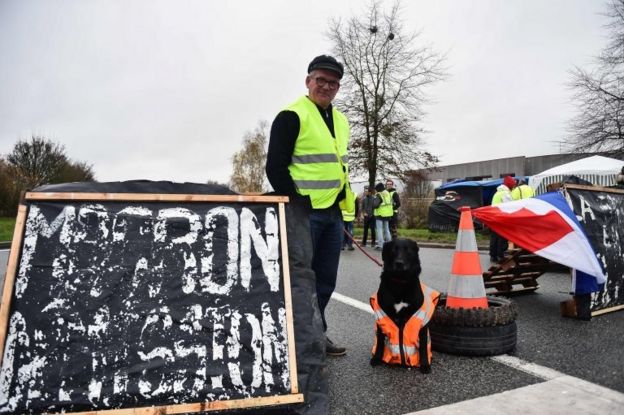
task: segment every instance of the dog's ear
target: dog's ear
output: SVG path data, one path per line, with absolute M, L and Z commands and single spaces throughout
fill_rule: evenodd
M 410 240 L 410 241 L 412 245 L 412 247 L 417 254 L 419 251 L 419 247 L 416 241 L 412 240 Z
M 392 241 L 385 242 L 383 245 L 382 252 L 382 260 L 385 264 L 390 258 L 390 254 L 394 248 L 394 240 L 390 240 Z
M 415 273 L 416 277 L 419 277 L 422 271 L 421 264 L 419 256 L 419 248 L 417 242 L 412 240 L 411 239 L 409 248 L 411 252 L 410 259 L 411 257 L 412 262 L 411 266 Z

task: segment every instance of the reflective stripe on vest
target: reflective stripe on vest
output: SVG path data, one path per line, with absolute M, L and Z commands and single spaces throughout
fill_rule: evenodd
M 345 116 L 335 109 L 332 110 L 335 138 L 331 134 L 317 107 L 308 97 L 303 96 L 285 109 L 294 112 L 298 115 L 300 123 L 299 133 L 296 140 L 291 162 L 288 169 L 300 195 L 309 195 L 313 208 L 320 209 L 332 206 L 347 180 L 348 176 L 348 156 L 347 149 L 349 138 L 349 126 Z
M 402 346 L 405 365 L 415 367 L 420 366 L 419 345 L 419 337 L 420 329 L 429 322 L 432 316 L 439 297 L 439 292 L 428 287 L 421 283 L 421 287 L 424 295 L 424 302 L 420 309 L 413 314 L 405 325 L 403 331 L 403 343 L 399 344 L 399 329 L 395 324 L 378 305 L 376 293 L 369 299 L 374 312 L 376 320 L 376 327 L 380 328 L 384 336 L 384 350 L 382 355 L 382 359 L 385 363 L 392 364 L 403 364 L 401 356 L 401 348 Z M 429 363 L 431 360 L 431 345 L 429 340 L 427 346 L 427 356 Z M 376 354 L 377 344 L 373 346 L 372 354 Z
M 385 190 L 379 193 L 378 193 L 382 201 L 379 207 L 374 210 L 374 215 L 377 217 L 388 217 L 388 218 L 393 216 L 392 200 L 390 195 L 388 191 Z
M 338 158 L 336 154 L 313 154 L 311 155 L 306 155 L 292 156 L 292 162 L 300 164 L 313 163 L 337 162 Z

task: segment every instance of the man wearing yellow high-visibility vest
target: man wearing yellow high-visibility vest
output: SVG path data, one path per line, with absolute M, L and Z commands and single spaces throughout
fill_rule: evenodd
M 349 186 L 348 145 L 350 132 L 347 118 L 331 105 L 338 91 L 344 71 L 343 65 L 331 56 L 322 55 L 314 58 L 308 66 L 308 73 L 305 82 L 309 95 L 300 97 L 277 115 L 272 125 L 267 156 L 266 171 L 269 181 L 276 192 L 295 198 L 306 198 L 311 206 L 311 212 L 309 216 L 313 251 L 312 268 L 316 275 L 316 289 L 325 332 L 327 327 L 324 311 L 335 288 L 343 234 L 343 222 L 341 208 L 350 211 L 355 201 L 355 196 Z M 326 337 L 326 354 L 336 356 L 345 355 L 346 349 L 335 344 Z
M 394 213 L 392 199 L 392 197 L 385 187 L 383 183 L 377 183 L 375 189 L 377 193 L 376 198 L 373 204 L 374 208 L 375 208 L 374 213 L 376 220 L 376 229 L 377 243 L 376 250 L 382 250 L 384 243 L 392 240 L 392 239 L 389 227 L 389 222 Z

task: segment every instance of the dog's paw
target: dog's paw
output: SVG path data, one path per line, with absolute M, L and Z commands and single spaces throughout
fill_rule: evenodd
M 423 374 L 427 374 L 431 373 L 431 367 L 428 365 L 421 365 L 419 368 L 420 372 Z
M 373 366 L 377 366 L 381 364 L 383 362 L 379 359 L 377 359 L 373 357 L 373 358 L 370 359 L 370 365 Z

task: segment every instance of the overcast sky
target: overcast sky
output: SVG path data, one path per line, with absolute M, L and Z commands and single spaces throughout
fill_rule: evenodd
M 17 140 L 40 134 L 63 144 L 70 158 L 91 163 L 99 181 L 142 179 L 201 182 L 229 180 L 232 153 L 240 150 L 244 133 L 254 129 L 260 120 L 272 121 L 276 113 L 306 91 L 304 81 L 309 60 L 332 49 L 325 35 L 330 18 L 362 14 L 368 1 L 317 0 L 312 2 L 288 0 L 233 1 L 31 0 L 0 0 L 0 154 L 8 154 Z M 570 103 L 569 72 L 575 65 L 587 68 L 606 42 L 605 2 L 598 0 L 424 0 L 403 2 L 405 28 L 423 31 L 422 39 L 447 56 L 448 79 L 428 90 L 433 103 L 426 107 L 427 148 L 441 158 L 442 165 L 523 155 L 530 156 L 559 153 L 573 109 Z

